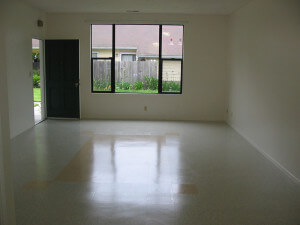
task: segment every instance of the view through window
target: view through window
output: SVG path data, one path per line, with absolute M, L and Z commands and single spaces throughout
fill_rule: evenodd
M 183 53 L 183 25 L 92 25 L 92 47 L 91 51 L 92 65 L 92 92 L 123 93 L 182 93 L 182 75 Z

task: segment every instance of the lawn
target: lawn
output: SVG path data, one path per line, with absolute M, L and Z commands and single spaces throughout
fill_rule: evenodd
M 40 88 L 34 88 L 33 90 L 34 98 L 34 102 L 41 102 L 41 92 Z
M 119 93 L 158 93 L 158 90 L 149 90 L 151 89 L 143 90 L 136 90 L 132 89 L 126 90 L 122 89 L 118 89 L 114 92 Z

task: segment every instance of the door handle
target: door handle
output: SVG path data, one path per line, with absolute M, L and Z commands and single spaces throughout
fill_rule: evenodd
M 75 87 L 78 88 L 79 87 L 79 83 L 77 83 L 79 82 L 75 83 Z

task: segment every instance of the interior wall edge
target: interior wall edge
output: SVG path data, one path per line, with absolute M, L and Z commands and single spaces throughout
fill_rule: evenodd
M 286 174 L 291 177 L 299 183 L 300 177 L 299 157 L 300 153 L 299 149 L 300 139 L 299 133 L 300 123 L 299 115 L 300 105 L 299 99 L 300 95 L 299 88 L 300 77 L 299 76 L 300 68 L 298 60 L 300 55 L 299 40 L 300 2 L 296 0 L 256 0 L 251 2 L 231 15 L 229 26 L 230 30 L 229 53 L 230 62 L 229 73 L 229 112 L 226 121 L 246 139 L 262 154 L 271 161 Z
M 226 121 L 229 126 L 233 129 L 240 135 L 255 148 L 256 151 L 258 152 L 268 160 L 275 166 L 285 175 L 289 177 L 293 182 L 299 185 L 300 185 L 300 178 L 299 178 L 291 172 L 285 167 L 272 157 L 268 154 L 257 144 L 245 135 L 243 131 L 236 125 L 229 121 Z

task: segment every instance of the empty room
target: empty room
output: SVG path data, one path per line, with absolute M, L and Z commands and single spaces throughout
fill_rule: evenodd
M 123 0 L 0 0 L 0 225 L 300 225 L 300 0 L 295 0 L 159 0 Z

